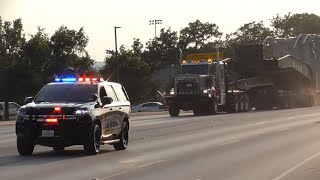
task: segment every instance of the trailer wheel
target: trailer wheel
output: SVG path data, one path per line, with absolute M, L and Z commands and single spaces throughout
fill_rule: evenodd
M 239 112 L 239 103 L 240 105 L 239 97 L 240 96 L 236 95 L 234 97 L 234 103 L 233 107 L 234 105 L 233 111 L 235 112 Z
M 241 112 L 245 111 L 245 106 L 244 108 L 245 104 L 245 99 L 244 94 L 242 94 L 240 95 L 239 108 L 240 113 Z
M 245 112 L 249 111 L 249 96 L 245 94 L 244 97 L 244 110 Z
M 169 106 L 169 113 L 171 117 L 175 117 L 179 116 L 180 111 L 180 107 L 179 109 L 178 105 L 174 104 L 170 105 Z

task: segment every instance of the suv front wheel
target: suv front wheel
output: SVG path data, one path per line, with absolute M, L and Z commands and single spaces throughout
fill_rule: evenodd
M 95 155 L 99 153 L 101 144 L 101 130 L 98 124 L 93 124 L 89 131 L 89 133 L 86 142 L 84 144 L 84 149 L 86 154 L 91 155 Z
M 120 141 L 117 143 L 113 144 L 113 145 L 116 151 L 117 150 L 124 150 L 126 149 L 128 145 L 129 135 L 129 125 L 127 121 L 123 121 L 122 129 L 120 134 L 119 137 Z
M 26 138 L 17 138 L 17 149 L 20 155 L 25 156 L 32 155 L 32 154 L 34 150 L 34 145 L 30 139 Z

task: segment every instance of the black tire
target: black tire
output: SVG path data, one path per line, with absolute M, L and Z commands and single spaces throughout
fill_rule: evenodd
M 120 141 L 117 143 L 113 144 L 115 150 L 125 150 L 127 148 L 129 140 L 129 125 L 127 121 L 123 121 L 122 129 L 120 134 L 119 137 Z
M 99 153 L 101 144 L 101 129 L 98 124 L 93 124 L 89 130 L 89 133 L 85 143 L 84 144 L 84 150 L 86 154 L 91 155 L 95 155 Z
M 178 106 L 176 105 L 169 105 L 169 113 L 171 117 L 175 117 L 179 116 L 180 110 Z
M 236 112 L 234 113 L 239 112 L 239 104 L 240 106 L 239 96 L 237 95 L 235 95 L 234 98 L 233 112 Z
M 30 139 L 26 138 L 17 138 L 17 149 L 20 155 L 24 156 L 28 156 L 32 155 L 32 154 L 34 150 L 34 145 Z
M 63 151 L 65 148 L 66 147 L 52 147 L 54 151 Z
M 200 109 L 198 107 L 194 107 L 193 112 L 193 113 L 195 116 L 199 116 L 200 114 Z
M 244 112 L 250 111 L 248 110 L 250 109 L 250 105 L 249 96 L 248 95 L 244 95 Z

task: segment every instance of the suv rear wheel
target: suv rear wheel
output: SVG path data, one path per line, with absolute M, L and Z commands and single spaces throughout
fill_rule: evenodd
M 31 139 L 27 138 L 17 138 L 17 149 L 20 155 L 24 156 L 31 155 L 32 155 L 32 154 L 34 150 L 34 144 L 33 144 Z
M 127 121 L 123 121 L 122 129 L 120 134 L 119 137 L 120 141 L 118 143 L 114 144 L 113 145 L 116 151 L 117 150 L 124 150 L 126 149 L 128 145 L 129 135 L 129 125 Z
M 101 130 L 98 124 L 93 124 L 89 131 L 88 137 L 85 143 L 84 144 L 84 149 L 86 154 L 91 155 L 95 155 L 99 153 L 101 144 Z

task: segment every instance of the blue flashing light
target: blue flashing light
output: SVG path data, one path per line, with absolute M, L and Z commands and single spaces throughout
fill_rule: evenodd
M 62 78 L 62 82 L 76 82 L 78 80 L 75 78 Z
M 59 78 L 55 78 L 55 82 L 60 82 L 62 80 Z

